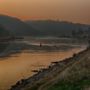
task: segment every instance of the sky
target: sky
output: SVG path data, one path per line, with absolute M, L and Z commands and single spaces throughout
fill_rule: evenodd
M 36 20 L 47 19 L 51 19 L 63 21 L 69 21 L 79 23 L 86 23 L 90 24 L 90 0 L 0 0 L 0 14 L 1 14 L 17 17 L 23 20 Z

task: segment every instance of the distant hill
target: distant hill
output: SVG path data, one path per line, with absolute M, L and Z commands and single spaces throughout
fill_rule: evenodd
M 20 19 L 13 17 L 2 15 L 0 15 L 0 24 L 9 31 L 10 31 L 10 33 L 16 36 L 35 36 L 33 37 L 38 36 L 47 36 L 62 37 L 70 37 L 72 36 L 72 32 L 75 31 L 73 34 L 75 35 L 82 36 L 80 35 L 84 36 L 86 36 L 82 34 L 82 30 L 84 33 L 85 34 L 89 34 L 90 36 L 90 29 L 89 31 L 90 25 L 78 24 L 76 24 L 68 22 L 64 22 L 49 20 L 33 21 L 25 21 L 25 22 L 20 20 Z
M 75 32 L 79 31 L 77 30 L 88 31 L 88 29 L 90 26 L 88 25 L 80 24 L 76 24 L 68 22 L 64 22 L 49 20 L 43 20 L 39 21 L 26 21 L 27 24 L 38 30 L 40 30 L 38 31 L 42 33 L 42 35 L 49 36 L 61 36 L 59 37 L 64 36 L 71 36 L 72 35 L 72 31 L 77 31 Z
M 12 35 L 21 36 L 28 36 L 29 35 L 30 36 L 37 35 L 37 30 L 33 29 L 33 28 L 22 21 L 16 18 L 8 16 L 2 15 L 0 15 L 0 24 L 9 31 L 11 31 L 9 32 L 14 34 Z
M 5 29 L 1 24 L 0 26 L 0 39 L 2 37 L 6 37 L 10 35 L 9 31 Z

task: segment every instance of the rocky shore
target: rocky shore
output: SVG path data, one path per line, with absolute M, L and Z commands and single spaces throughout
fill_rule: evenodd
M 90 52 L 90 48 L 88 47 L 87 49 L 76 54 L 73 54 L 73 56 L 69 58 L 66 58 L 65 60 L 57 62 L 52 62 L 51 65 L 50 65 L 46 68 L 40 69 L 39 71 L 35 70 L 33 71 L 37 73 L 35 74 L 31 77 L 26 79 L 22 79 L 22 80 L 17 82 L 15 85 L 11 86 L 10 90 L 43 90 L 38 88 L 40 87 L 40 86 L 47 82 L 51 79 L 54 78 L 54 77 L 65 69 L 72 65 L 79 60 L 80 60 L 81 56 L 82 57 L 89 52 Z

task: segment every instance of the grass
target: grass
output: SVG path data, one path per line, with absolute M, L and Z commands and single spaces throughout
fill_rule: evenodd
M 82 90 L 87 87 L 90 87 L 90 78 L 88 79 L 87 77 L 87 79 L 83 77 L 81 80 L 77 80 L 76 82 L 62 81 L 59 82 L 54 85 L 47 90 Z
M 28 88 L 24 90 L 38 90 L 39 87 L 45 83 L 46 82 L 41 82 L 39 83 L 38 83 L 34 86 L 30 88 L 26 87 Z

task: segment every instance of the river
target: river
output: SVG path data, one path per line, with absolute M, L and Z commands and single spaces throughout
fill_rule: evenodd
M 27 78 L 33 75 L 35 73 L 31 71 L 34 70 L 35 70 L 46 67 L 52 62 L 55 61 L 59 61 L 71 56 L 75 53 L 77 53 L 85 49 L 86 48 L 82 47 L 80 48 L 76 48 L 65 51 L 51 52 L 31 52 L 23 51 L 20 53 L 15 54 L 11 55 L 11 57 L 0 58 L 0 90 L 7 90 L 19 80 L 24 79 L 22 78 Z

